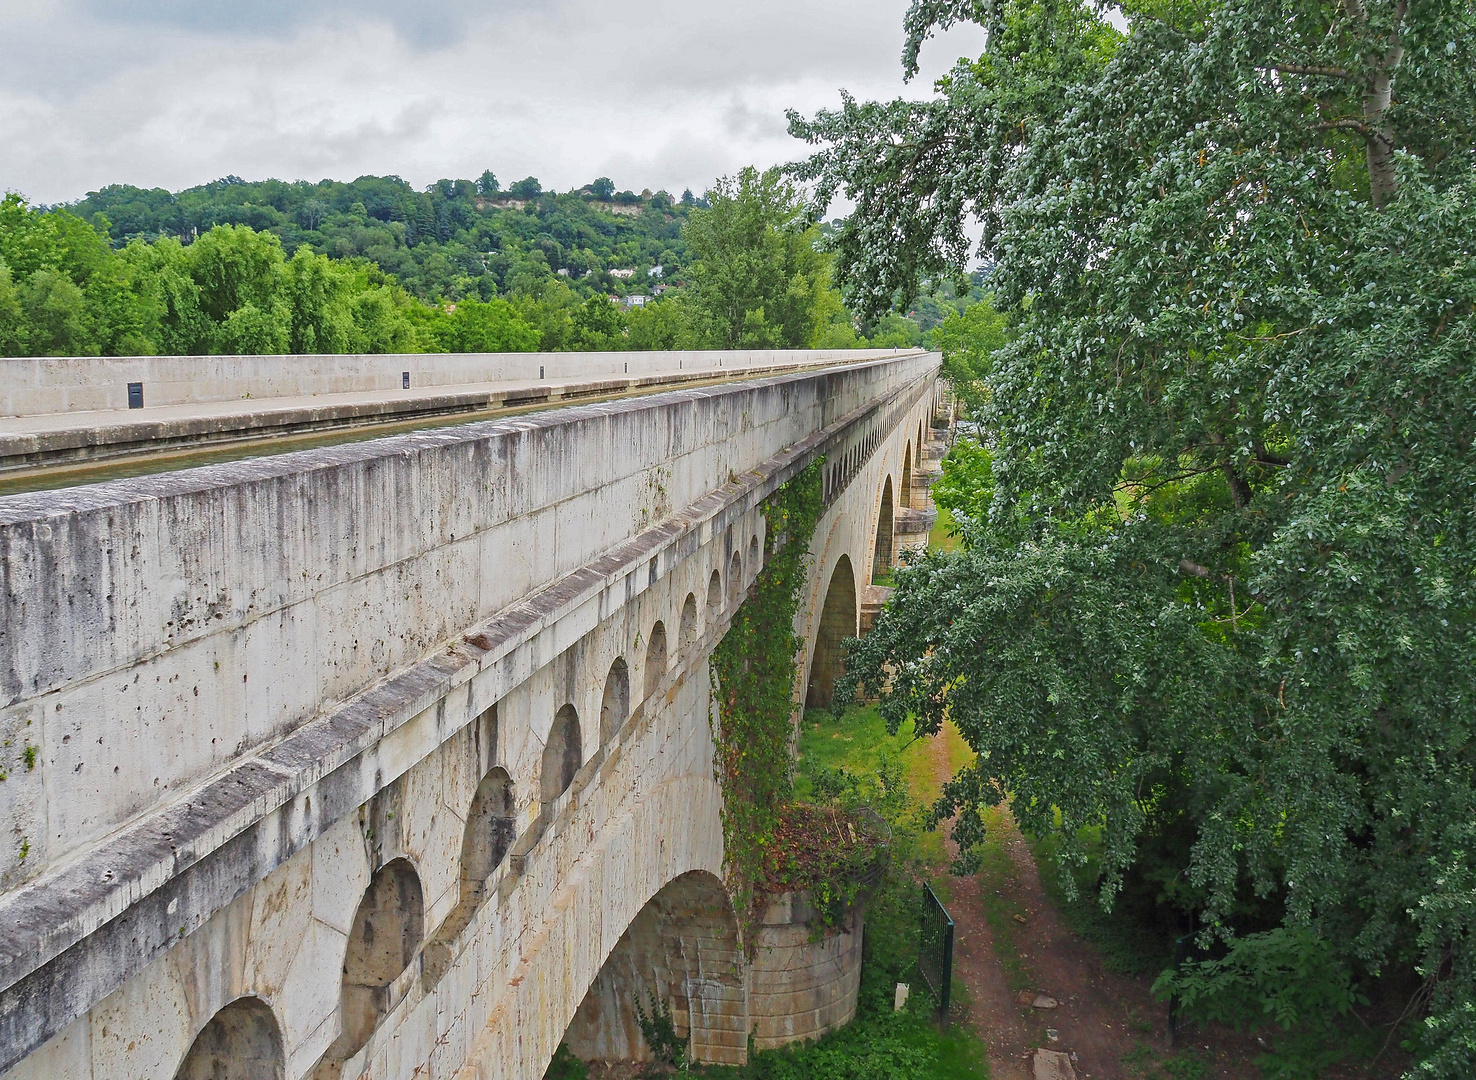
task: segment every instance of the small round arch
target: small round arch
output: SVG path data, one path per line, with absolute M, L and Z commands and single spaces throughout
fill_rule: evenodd
M 706 601 L 708 622 L 715 621 L 721 612 L 722 600 L 721 578 L 720 571 L 715 568 L 710 575 Z
M 884 484 L 877 521 L 872 573 L 873 581 L 891 569 L 893 560 L 894 546 L 894 530 L 893 489 L 891 477 L 888 475 Z
M 728 597 L 730 606 L 736 608 L 741 600 L 743 592 L 743 571 L 741 558 L 738 552 L 734 551 L 729 563 L 728 572 Z
M 376 871 L 356 910 L 343 963 L 339 1034 L 316 1074 L 325 1077 L 336 1074 L 333 1066 L 349 1059 L 363 1047 L 394 1004 L 390 999 L 392 984 L 412 964 L 424 934 L 424 902 L 420 878 L 407 858 L 396 858 Z
M 630 682 L 628 666 L 623 657 L 617 657 L 612 663 L 606 677 L 601 704 L 601 744 L 608 743 L 618 732 L 630 713 Z
M 654 694 L 667 670 L 667 636 L 663 621 L 657 621 L 652 628 L 648 640 L 644 668 L 644 697 L 649 698 Z
M 681 611 L 679 625 L 679 651 L 684 652 L 692 647 L 697 637 L 697 604 L 695 594 L 690 592 L 685 599 Z
M 464 832 L 461 859 L 461 899 L 477 901 L 482 896 L 487 880 L 503 860 L 514 839 L 516 826 L 516 811 L 512 781 L 504 767 L 494 767 L 482 778 L 468 813 Z
M 236 999 L 219 1010 L 197 1035 L 175 1075 L 175 1080 L 285 1080 L 285 1066 L 280 1028 L 270 1007 L 259 997 L 247 996 Z
M 577 711 L 572 704 L 566 704 L 557 711 L 543 751 L 540 774 L 541 798 L 545 803 L 554 801 L 568 789 L 583 762 L 579 719 Z

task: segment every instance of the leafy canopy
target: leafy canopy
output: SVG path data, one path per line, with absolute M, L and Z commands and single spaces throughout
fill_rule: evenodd
M 980 757 L 948 787 L 940 815 L 958 809 L 963 840 L 981 836 L 978 809 L 1006 797 L 1027 829 L 1060 832 L 1067 858 L 1083 858 L 1082 829 L 1100 834 L 1104 901 L 1144 885 L 1142 865 L 1178 861 L 1158 895 L 1177 920 L 1237 950 L 1279 927 L 1307 929 L 1365 977 L 1401 968 L 1418 972 L 1416 1074 L 1454 1078 L 1476 1072 L 1476 715 L 1476 456 L 1475 452 L 1476 252 L 1476 15 L 1469 0 L 1130 2 L 1121 31 L 1096 7 L 1071 0 L 916 0 L 908 17 L 907 64 L 932 30 L 963 19 L 988 27 L 987 53 L 958 63 L 926 101 L 854 102 L 790 125 L 818 149 L 795 173 L 816 183 L 816 205 L 843 193 L 858 209 L 834 239 L 838 279 L 861 311 L 875 314 L 939 275 L 964 272 L 973 218 L 1003 324 L 965 332 L 948 348 L 981 443 L 948 464 L 968 543 L 957 557 L 934 555 L 899 572 L 893 604 L 851 655 L 850 681 L 879 694 L 891 724 L 912 712 L 925 730 L 952 716 Z

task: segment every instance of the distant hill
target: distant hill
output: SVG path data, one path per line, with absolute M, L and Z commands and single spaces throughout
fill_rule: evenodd
M 108 234 L 117 247 L 134 238 L 176 237 L 187 242 L 219 224 L 245 225 L 277 235 L 289 256 L 304 244 L 333 258 L 363 257 L 377 265 L 421 298 L 456 297 L 483 298 L 534 291 L 541 281 L 555 275 L 585 286 L 579 290 L 619 295 L 650 291 L 652 267 L 661 266 L 667 280 L 678 277 L 687 260 L 680 230 L 689 209 L 702 203 L 689 191 L 677 199 L 665 192 L 617 192 L 606 177 L 571 193 L 544 192 L 535 177 L 521 180 L 504 190 L 489 171 L 476 181 L 442 179 L 423 192 L 396 176 L 365 176 L 353 181 L 247 181 L 229 177 L 175 193 L 117 183 L 88 194 L 69 208 L 87 220 L 102 214 Z M 609 270 L 635 270 L 630 276 L 609 276 Z

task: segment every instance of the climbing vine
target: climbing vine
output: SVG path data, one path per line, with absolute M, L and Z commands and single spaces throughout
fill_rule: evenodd
M 729 886 L 749 941 L 756 901 L 755 890 L 773 845 L 780 813 L 792 794 L 790 739 L 797 668 L 795 661 L 803 641 L 794 633 L 794 620 L 804 586 L 811 539 L 822 508 L 821 462 L 817 461 L 783 484 L 762 507 L 767 524 L 764 563 L 750 591 L 711 658 L 720 722 L 715 735 L 715 772 L 724 794 L 723 824 Z

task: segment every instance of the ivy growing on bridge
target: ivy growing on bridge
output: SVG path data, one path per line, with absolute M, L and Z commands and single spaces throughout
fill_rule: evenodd
M 755 887 L 775 838 L 780 811 L 792 793 L 790 740 L 797 670 L 795 660 L 802 644 L 793 627 L 805 580 L 811 539 L 822 508 L 821 461 L 816 461 L 783 485 L 768 499 L 763 509 L 767 524 L 764 565 L 710 660 L 718 702 L 719 726 L 715 734 L 715 772 L 724 794 L 723 827 L 730 890 L 749 941 L 754 920 Z

